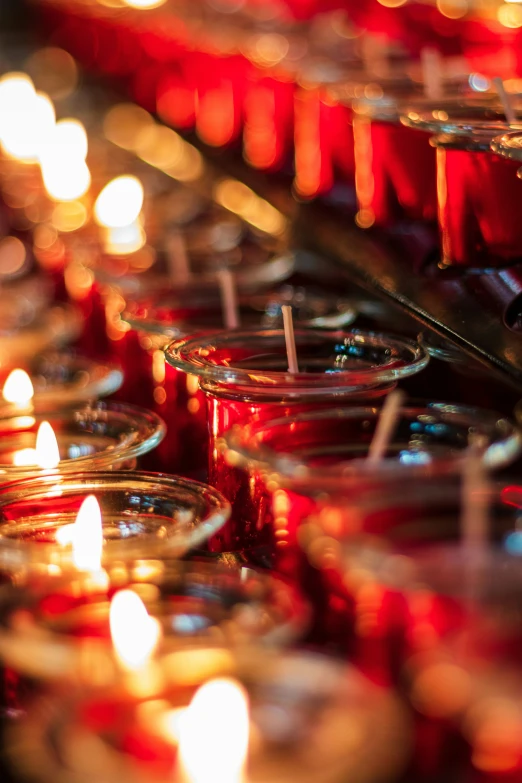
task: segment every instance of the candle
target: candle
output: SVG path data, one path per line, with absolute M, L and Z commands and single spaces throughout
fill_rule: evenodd
M 353 668 L 307 653 L 269 654 L 260 651 L 238 652 L 210 649 L 174 653 L 159 662 L 166 681 L 161 694 L 145 699 L 114 695 L 111 702 L 103 701 L 102 694 L 70 701 L 65 707 L 56 696 L 48 695 L 46 711 L 34 704 L 25 722 L 26 752 L 11 754 L 18 768 L 42 781 L 59 778 L 66 783 L 77 774 L 88 783 L 101 776 L 109 783 L 122 779 L 122 774 L 139 783 L 173 780 L 182 783 L 204 783 L 209 780 L 242 781 L 269 779 L 278 783 L 295 780 L 335 783 L 342 780 L 391 781 L 400 776 L 408 759 L 410 740 L 407 716 L 399 701 L 389 692 L 374 687 Z M 95 742 L 101 754 L 82 753 L 83 743 Z M 10 735 L 10 747 L 16 748 L 19 732 L 15 726 Z
M 358 402 L 387 394 L 397 378 L 415 373 L 427 364 L 427 354 L 416 343 L 373 333 L 302 329 L 294 330 L 300 373 L 289 373 L 283 330 L 252 330 L 196 336 L 175 342 L 166 349 L 167 361 L 180 370 L 199 376 L 202 389 L 206 396 L 210 434 L 209 455 L 210 463 L 209 474 L 211 483 L 227 481 L 235 499 L 235 514 L 231 523 L 214 543 L 219 550 L 256 549 L 263 537 L 263 519 L 265 511 L 262 505 L 254 511 L 256 521 L 250 524 L 249 490 L 245 483 L 245 475 L 226 465 L 218 447 L 218 440 L 233 424 L 251 421 L 264 421 L 275 416 L 293 416 L 304 411 L 328 407 L 341 400 Z
M 15 404 L 7 405 L 0 413 L 0 427 L 2 434 L 0 445 L 0 473 L 4 483 L 24 476 L 37 475 L 43 469 L 61 473 L 86 469 L 102 468 L 129 469 L 135 467 L 137 458 L 153 449 L 165 436 L 165 426 L 162 420 L 151 412 L 132 406 L 98 402 L 69 404 L 62 407 L 32 401 L 25 407 Z
M 442 255 L 441 265 L 468 268 L 494 268 L 516 263 L 520 260 L 520 224 L 515 206 L 522 184 L 516 177 L 517 163 L 497 156 L 490 151 L 491 140 L 508 128 L 502 109 L 489 95 L 467 100 L 445 101 L 418 107 L 414 105 L 404 112 L 403 122 L 434 135 L 432 143 L 437 149 L 437 168 L 439 185 L 438 208 Z
M 152 459 L 158 458 L 153 467 L 196 477 L 205 476 L 208 465 L 208 424 L 205 398 L 199 387 L 197 376 L 185 374 L 166 363 L 163 350 L 170 340 L 208 329 L 221 329 L 224 325 L 222 308 L 215 290 L 197 291 L 193 283 L 187 287 L 175 286 L 166 294 L 160 293 L 129 301 L 123 317 L 132 328 L 126 338 L 129 351 L 127 363 L 134 368 L 125 389 L 125 397 L 131 402 L 144 405 L 156 411 L 167 423 L 169 435 Z M 286 286 L 278 291 L 265 294 L 241 294 L 238 298 L 240 323 L 244 326 L 281 326 L 281 309 L 284 304 L 291 305 L 296 321 L 300 324 L 319 328 L 346 327 L 354 320 L 356 313 L 351 301 L 299 287 Z

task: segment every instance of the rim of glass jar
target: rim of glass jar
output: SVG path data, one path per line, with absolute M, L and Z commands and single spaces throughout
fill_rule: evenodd
M 57 351 L 37 357 L 38 365 L 33 373 L 29 373 L 35 390 L 34 399 L 37 405 L 47 404 L 51 407 L 77 402 L 92 400 L 111 395 L 119 389 L 123 382 L 123 372 L 119 367 L 108 362 L 101 362 L 67 351 Z M 39 384 L 38 378 L 45 375 L 45 365 L 58 369 L 62 367 L 69 373 L 79 374 L 80 378 L 71 383 L 51 383 L 49 387 Z M 0 416 L 4 407 L 10 407 L 11 404 L 0 401 Z M 38 373 L 39 368 L 43 369 Z
M 149 495 L 159 492 L 178 493 L 186 507 L 188 497 L 204 502 L 205 508 L 195 524 L 193 519 L 186 515 L 176 520 L 176 529 L 172 538 L 135 537 L 105 540 L 102 555 L 102 568 L 116 561 L 154 559 L 161 560 L 181 556 L 204 542 L 221 528 L 229 518 L 231 510 L 229 502 L 214 488 L 200 482 L 176 476 L 139 471 L 107 470 L 73 472 L 53 475 L 49 474 L 15 480 L 0 487 L 0 518 L 8 506 L 41 498 L 62 498 L 67 492 L 82 499 L 93 493 L 98 500 L 104 492 L 117 490 L 126 487 L 127 493 L 147 490 Z M 39 569 L 51 568 L 54 577 L 58 568 L 66 572 L 77 572 L 71 547 L 55 543 L 29 542 L 17 538 L 0 535 L 0 569 L 11 571 L 17 568 L 32 566 Z M 104 520 L 102 507 L 102 526 Z
M 484 95 L 478 96 L 447 99 L 440 101 L 420 102 L 402 106 L 400 120 L 403 125 L 414 129 L 421 130 L 434 135 L 433 145 L 447 148 L 470 149 L 489 151 L 491 140 L 510 127 L 507 122 L 501 105 L 495 95 Z M 448 114 L 447 110 L 453 110 L 453 118 Z M 522 117 L 520 121 L 522 129 Z
M 344 484 L 348 484 L 366 476 L 377 481 L 397 481 L 414 475 L 433 476 L 456 473 L 461 469 L 468 453 L 465 448 L 453 455 L 434 459 L 426 464 L 403 464 L 394 459 L 383 459 L 377 465 L 369 463 L 364 457 L 352 461 L 344 459 L 338 465 L 318 466 L 307 466 L 305 458 L 301 459 L 292 452 L 278 452 L 265 445 L 257 446 L 255 438 L 277 427 L 292 428 L 302 422 L 317 422 L 373 419 L 378 420 L 382 408 L 365 406 L 338 408 L 300 413 L 289 418 L 280 418 L 243 425 L 235 425 L 218 440 L 216 447 L 227 455 L 232 464 L 245 467 L 251 465 L 272 475 L 276 474 L 283 485 L 298 484 L 313 488 L 316 480 L 319 486 L 315 490 L 335 490 Z M 400 416 L 411 421 L 419 420 L 419 416 L 439 417 L 439 423 L 443 423 L 445 417 L 456 416 L 460 427 L 464 418 L 468 432 L 477 432 L 484 435 L 480 427 L 498 432 L 499 440 L 494 440 L 491 432 L 487 447 L 482 449 L 482 462 L 489 469 L 501 467 L 514 460 L 522 449 L 522 432 L 509 420 L 492 411 L 452 403 L 409 400 L 401 409 Z
M 19 363 L 33 358 L 43 351 L 47 350 L 54 345 L 63 345 L 71 342 L 80 336 L 82 325 L 81 317 L 77 309 L 69 305 L 55 305 L 43 313 L 41 321 L 36 320 L 25 326 L 8 334 L 0 335 L 0 350 L 4 363 L 15 366 Z
M 492 151 L 501 156 L 518 162 L 522 162 L 522 130 L 520 131 L 511 131 L 495 137 L 491 142 L 491 147 Z
M 133 441 L 114 445 L 92 454 L 60 460 L 59 466 L 53 469 L 45 469 L 45 473 L 59 474 L 65 472 L 107 468 L 111 465 L 132 460 L 153 450 L 163 439 L 166 433 L 166 424 L 156 413 L 136 406 L 120 403 L 99 401 L 83 403 L 78 407 L 70 405 L 58 408 L 44 404 L 40 407 L 37 399 L 27 407 L 20 407 L 13 404 L 0 407 L 0 434 L 5 440 L 10 434 L 7 428 L 11 421 L 15 427 L 17 421 L 32 427 L 38 422 L 48 421 L 52 424 L 58 421 L 77 421 L 79 415 L 98 414 L 106 421 L 123 419 L 129 422 L 128 434 L 137 433 Z M 37 466 L 17 466 L 5 463 L 0 465 L 0 478 L 5 477 L 9 480 L 40 473 L 44 470 Z M 14 431 L 13 438 L 18 434 Z
M 119 689 L 91 693 L 91 701 L 118 701 L 130 709 L 163 693 L 168 706 L 179 706 L 179 688 L 185 694 L 184 707 L 202 684 L 214 679 L 233 678 L 249 693 L 264 728 L 256 733 L 267 738 L 266 748 L 258 743 L 249 743 L 249 764 L 255 781 L 263 776 L 263 770 L 274 769 L 278 783 L 286 783 L 298 779 L 304 783 L 339 783 L 345 779 L 362 783 L 393 780 L 406 766 L 411 748 L 411 723 L 406 709 L 392 689 L 379 687 L 361 673 L 355 666 L 318 653 L 305 650 L 280 651 L 255 647 L 235 650 L 226 650 L 209 646 L 203 649 L 174 651 L 162 661 L 163 691 L 150 684 L 148 692 L 143 690 L 130 699 Z M 45 705 L 37 701 L 37 709 L 28 710 L 23 721 L 13 721 L 8 728 L 9 763 L 24 777 L 66 783 L 80 780 L 79 771 L 85 776 L 85 765 L 94 755 L 82 761 L 73 756 L 64 764 L 71 732 L 76 737 L 75 722 L 81 719 L 81 707 L 86 703 L 85 692 L 77 691 L 64 701 L 63 694 L 45 694 Z M 96 778 L 102 768 L 105 783 L 114 783 L 128 777 L 129 756 L 107 731 L 96 734 L 94 729 L 88 727 L 80 737 L 95 739 L 101 750 L 102 762 L 96 757 L 89 780 Z M 307 736 L 312 732 L 312 743 L 321 749 L 313 764 L 290 745 L 288 758 L 281 762 L 281 748 L 288 745 L 287 734 L 293 735 L 300 728 Z M 280 731 L 269 730 L 270 716 L 288 708 L 289 729 L 283 724 L 282 743 L 272 739 L 280 737 Z M 148 783 L 151 774 L 146 765 L 137 763 L 132 768 L 133 783 Z M 328 744 L 320 741 L 330 714 L 332 726 Z M 355 727 L 354 741 L 347 744 L 345 734 Z M 165 780 L 159 774 L 155 780 Z
M 16 584 L 0 593 L 0 614 L 3 626 L 0 630 L 0 648 L 4 664 L 11 665 L 19 672 L 46 681 L 78 675 L 85 661 L 85 648 L 81 649 L 74 631 L 82 621 L 82 613 L 95 612 L 96 622 L 109 624 L 109 607 L 112 596 L 121 591 L 135 588 L 158 587 L 159 595 L 135 592 L 141 597 L 151 616 L 159 620 L 164 630 L 156 655 L 161 658 L 175 650 L 198 649 L 213 644 L 236 648 L 254 643 L 269 647 L 291 644 L 306 630 L 310 615 L 309 606 L 296 586 L 277 575 L 244 567 L 233 569 L 222 564 L 185 560 L 155 560 L 148 558 L 115 563 L 106 567 L 107 583 L 101 581 L 98 593 L 91 574 L 82 572 L 51 575 L 37 583 L 21 586 Z M 184 610 L 174 602 L 176 598 L 190 598 L 197 603 L 192 612 L 209 620 L 208 626 L 176 628 L 172 620 Z M 117 679 L 122 675 L 112 643 L 108 637 L 106 647 L 99 648 L 97 635 L 91 652 L 100 656 L 99 663 L 107 677 Z M 56 594 L 70 597 L 71 605 L 58 614 L 51 611 L 47 616 L 38 611 L 42 600 Z M 18 609 L 30 613 L 35 617 L 38 634 L 27 634 L 28 627 L 9 624 L 12 613 Z M 242 617 L 235 612 L 240 607 L 246 607 L 249 615 Z M 223 640 L 212 634 L 215 628 L 223 628 Z M 74 600 L 83 594 L 86 600 L 78 607 Z M 31 657 L 23 654 L 28 643 L 31 647 Z M 86 644 L 94 642 L 89 635 Z
M 125 311 L 121 317 L 134 330 L 156 335 L 172 340 L 176 340 L 203 330 L 197 323 L 198 315 L 203 309 L 209 315 L 216 315 L 216 331 L 223 331 L 223 306 L 217 291 L 209 291 L 206 300 L 188 304 L 175 299 L 176 294 L 172 292 L 172 306 L 177 305 L 188 314 L 179 318 L 179 326 L 173 321 L 170 325 L 153 314 L 158 312 L 158 305 L 152 304 L 149 317 L 142 317 L 131 311 Z M 299 324 L 310 328 L 341 329 L 351 325 L 356 318 L 358 313 L 353 303 L 347 299 L 336 298 L 328 294 L 316 293 L 303 289 L 304 304 L 313 309 L 315 303 L 322 302 L 330 309 L 322 314 L 303 320 L 295 320 Z M 281 305 L 286 304 L 294 306 L 295 296 L 290 296 L 294 290 L 292 286 L 285 297 L 285 290 L 249 295 L 242 294 L 238 296 L 239 315 L 242 322 L 241 311 L 245 310 L 248 315 L 262 317 L 266 316 L 266 306 L 272 303 Z M 147 300 L 142 300 L 134 303 L 138 308 L 147 306 Z M 164 307 L 168 307 L 168 295 L 160 294 L 163 299 L 167 301 Z M 295 307 L 300 307 L 297 301 Z M 192 318 L 194 323 L 189 323 Z
M 336 393 L 389 383 L 416 373 L 425 367 L 429 360 L 429 354 L 422 346 L 406 338 L 392 336 L 382 333 L 358 330 L 346 331 L 316 330 L 298 328 L 294 330 L 298 359 L 301 341 L 311 340 L 316 345 L 322 341 L 341 341 L 345 344 L 350 340 L 361 348 L 364 344 L 385 349 L 389 356 L 395 352 L 393 359 L 384 364 L 367 369 L 332 372 L 310 373 L 303 372 L 292 374 L 288 370 L 280 371 L 249 370 L 227 365 L 215 365 L 205 359 L 214 343 L 219 342 L 222 347 L 243 341 L 247 344 L 257 337 L 267 342 L 267 350 L 275 340 L 281 350 L 282 364 L 286 362 L 285 337 L 283 329 L 256 329 L 195 335 L 171 343 L 165 350 L 167 361 L 173 366 L 188 374 L 197 375 L 203 382 L 214 382 L 224 386 L 238 386 L 246 390 L 254 390 L 272 393 L 281 390 L 290 395 L 304 395 L 318 393 Z M 408 359 L 401 358 L 402 351 L 408 355 Z
M 239 290 L 246 292 L 257 290 L 259 286 L 269 286 L 282 282 L 293 274 L 296 262 L 295 252 L 276 254 L 264 262 L 241 268 L 241 264 L 233 265 L 229 267 L 234 276 L 235 283 Z M 94 274 L 100 283 L 112 285 L 119 289 L 125 297 L 140 296 L 169 289 L 174 284 L 170 275 L 157 273 L 153 271 L 145 271 L 141 274 L 131 271 L 130 274 L 119 277 L 108 274 L 102 269 L 97 269 Z M 198 272 L 186 285 L 188 295 L 192 291 L 201 293 L 202 289 L 208 289 L 212 291 L 219 289 L 219 283 L 218 272 L 228 265 L 216 265 L 216 272 Z

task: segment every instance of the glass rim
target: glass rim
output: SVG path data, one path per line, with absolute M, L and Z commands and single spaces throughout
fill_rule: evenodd
M 102 565 L 118 560 L 156 559 L 161 560 L 180 556 L 203 543 L 224 525 L 231 513 L 230 503 L 215 489 L 207 484 L 177 476 L 143 471 L 130 471 L 106 469 L 42 475 L 14 480 L 0 486 L 0 517 L 6 507 L 42 497 L 49 499 L 62 497 L 67 494 L 84 498 L 91 494 L 98 498 L 109 489 L 116 491 L 123 486 L 136 491 L 136 486 L 147 488 L 152 495 L 153 491 L 176 492 L 186 501 L 188 496 L 195 500 L 203 498 L 206 506 L 205 513 L 195 526 L 191 524 L 192 520 L 177 520 L 179 529 L 170 540 L 149 539 L 145 541 L 141 537 L 104 541 L 102 556 Z M 0 570 L 29 565 L 59 567 L 77 573 L 78 569 L 74 565 L 72 549 L 54 542 L 30 542 L 2 535 L 2 525 L 0 521 Z
M 87 470 L 91 467 L 102 468 L 134 459 L 153 450 L 166 436 L 166 424 L 155 412 L 129 404 L 109 401 L 79 402 L 78 406 L 67 404 L 60 408 L 44 404 L 40 407 L 37 400 L 32 405 L 22 407 L 10 404 L 0 408 L 0 430 L 10 421 L 16 424 L 16 419 L 31 420 L 31 426 L 43 421 L 75 421 L 78 413 L 99 412 L 110 420 L 111 413 L 114 419 L 124 417 L 129 423 L 129 432 L 137 432 L 137 437 L 133 442 L 113 445 L 95 453 L 61 460 L 57 468 L 43 469 L 37 466 L 18 466 L 0 463 L 0 477 L 29 477 L 41 473 L 58 475 L 63 471 L 67 473 Z M 9 432 L 3 432 L 4 437 L 9 436 Z
M 495 136 L 491 142 L 491 147 L 492 151 L 501 156 L 518 162 L 522 162 L 522 128 L 519 130 L 514 130 Z
M 229 454 L 232 464 L 242 466 L 253 465 L 272 477 L 277 476 L 282 485 L 289 487 L 303 486 L 312 488 L 314 480 L 319 482 L 318 490 L 335 491 L 344 485 L 349 486 L 364 477 L 377 482 L 395 482 L 412 475 L 431 477 L 457 474 L 465 463 L 466 448 L 454 455 L 434 459 L 426 464 L 403 464 L 394 459 L 384 459 L 376 465 L 369 463 L 365 458 L 340 461 L 338 465 L 308 466 L 305 459 L 301 459 L 291 452 L 276 452 L 268 446 L 254 447 L 256 436 L 275 427 L 290 427 L 300 422 L 345 421 L 378 418 L 382 408 L 375 406 L 357 406 L 305 412 L 292 416 L 291 420 L 283 417 L 245 425 L 235 425 L 218 439 L 217 448 L 225 455 Z M 514 460 L 522 450 L 522 431 L 510 420 L 493 411 L 454 403 L 409 400 L 401 407 L 400 416 L 413 421 L 418 415 L 467 417 L 468 431 L 484 425 L 499 431 L 500 441 L 493 440 L 493 434 L 489 438 L 489 443 L 482 451 L 482 462 L 489 469 L 499 468 Z
M 154 312 L 158 310 L 158 306 L 153 300 L 151 307 L 153 312 L 147 317 L 143 318 L 128 310 L 123 312 L 122 320 L 129 324 L 133 330 L 161 337 L 170 340 L 177 340 L 202 329 L 196 325 L 190 326 L 190 320 L 198 321 L 198 312 L 203 311 L 206 315 L 216 313 L 216 319 L 221 316 L 221 324 L 215 327 L 217 331 L 223 331 L 222 316 L 222 302 L 216 291 L 209 291 L 208 299 L 184 306 L 183 302 L 179 301 L 180 308 L 194 312 L 173 320 L 171 325 L 157 317 L 153 317 Z M 353 302 L 347 298 L 336 297 L 330 294 L 304 290 L 304 305 L 313 308 L 315 302 L 323 302 L 329 309 L 322 314 L 314 315 L 310 318 L 295 320 L 299 325 L 311 328 L 340 329 L 350 326 L 357 318 L 358 312 Z M 241 316 L 242 309 L 261 318 L 267 313 L 261 308 L 268 303 L 293 304 L 292 298 L 286 298 L 283 290 L 254 294 L 241 293 L 238 297 L 238 305 Z M 150 294 L 149 299 L 154 300 L 165 296 L 162 292 L 157 296 Z M 142 298 L 141 303 L 146 306 L 146 298 Z M 172 293 L 174 305 L 176 293 Z M 190 329 L 183 328 L 185 322 Z M 167 298 L 165 307 L 169 307 Z M 259 325 L 251 328 L 263 328 Z M 139 300 L 136 304 L 141 305 Z
M 111 575 L 111 566 L 107 568 L 107 586 L 100 584 L 99 602 L 89 600 L 93 577 L 87 573 L 63 573 L 27 587 L 15 585 L 0 598 L 0 614 L 3 618 L 0 641 L 4 663 L 9 661 L 18 671 L 46 681 L 80 675 L 85 659 L 85 651 L 78 643 L 78 638 L 69 632 L 78 614 L 76 606 L 66 609 L 57 617 L 46 618 L 37 616 L 37 627 L 42 633 L 28 640 L 26 631 L 9 625 L 9 615 L 18 607 L 31 612 L 33 605 L 51 595 L 68 591 L 72 598 L 84 588 L 86 600 L 80 609 L 94 609 L 96 618 L 100 618 L 100 603 L 108 611 L 112 594 L 141 585 L 167 586 L 152 602 L 142 595 L 145 605 L 152 603 L 151 616 L 159 620 L 165 630 L 153 660 L 179 650 L 207 647 L 217 641 L 197 628 L 190 631 L 179 631 L 170 624 L 177 613 L 175 604 L 169 605 L 173 596 L 191 596 L 190 586 L 195 584 L 208 590 L 200 594 L 196 612 L 211 620 L 216 604 L 222 609 L 223 617 L 217 616 L 217 627 L 234 621 L 234 610 L 237 605 L 248 607 L 258 614 L 254 617 L 248 616 L 243 631 L 251 634 L 252 638 L 235 637 L 224 630 L 223 646 L 235 649 L 253 642 L 267 647 L 291 644 L 306 630 L 310 616 L 309 606 L 297 586 L 279 575 L 243 566 L 233 569 L 222 563 L 188 560 L 140 558 L 114 563 L 115 577 Z M 107 638 L 107 649 L 100 650 L 95 640 L 92 652 L 104 653 L 105 672 L 118 681 L 124 674 L 120 668 L 111 641 Z M 29 660 L 22 652 L 29 642 L 33 654 Z M 107 672 L 107 663 L 115 666 L 112 672 Z M 56 657 L 63 665 L 55 666 Z M 20 650 L 23 658 L 16 657 Z
M 206 289 L 214 291 L 219 288 L 219 279 L 217 273 L 224 268 L 228 268 L 233 273 L 236 285 L 243 292 L 256 291 L 259 286 L 269 286 L 286 280 L 293 273 L 296 263 L 296 256 L 294 251 L 273 253 L 267 260 L 257 264 L 246 265 L 242 268 L 241 264 L 227 266 L 217 264 L 215 271 L 201 271 L 193 274 L 186 284 L 187 290 L 196 289 L 200 291 Z M 95 274 L 100 283 L 113 285 L 122 290 L 123 296 L 141 296 L 167 290 L 172 286 L 172 278 L 167 274 L 156 273 L 152 270 L 139 273 L 131 271 L 128 275 L 122 277 L 107 274 L 103 269 L 97 269 Z
M 257 336 L 269 342 L 277 340 L 280 347 L 285 345 L 284 329 L 249 329 L 232 332 L 222 331 L 211 334 L 203 333 L 189 336 L 169 344 L 165 350 L 166 359 L 174 367 L 188 374 L 196 375 L 203 381 L 215 382 L 225 386 L 240 386 L 246 389 L 284 390 L 291 394 L 312 392 L 357 389 L 362 386 L 388 383 L 413 374 L 424 368 L 429 360 L 429 354 L 424 347 L 407 338 L 393 336 L 383 333 L 359 330 L 316 330 L 297 327 L 294 331 L 299 356 L 299 343 L 308 339 L 316 344 L 328 341 L 353 339 L 355 343 L 377 346 L 384 346 L 395 353 L 395 359 L 369 369 L 341 370 L 334 372 L 309 373 L 303 372 L 292 374 L 288 370 L 280 371 L 248 370 L 228 365 L 211 364 L 204 355 L 217 340 L 224 346 L 243 340 L 247 343 Z M 409 355 L 408 360 L 399 356 L 402 351 Z
M 121 387 L 124 377 L 122 369 L 114 363 L 107 361 L 100 361 L 62 349 L 53 352 L 48 352 L 38 357 L 39 362 L 46 362 L 57 367 L 63 366 L 69 370 L 86 374 L 87 378 L 82 383 L 77 381 L 70 384 L 51 384 L 49 389 L 43 388 L 39 390 L 36 384 L 34 399 L 38 405 L 48 402 L 53 406 L 77 402 L 93 400 L 113 394 Z M 5 404 L 0 402 L 0 418 Z M 5 403 L 6 407 L 10 403 Z
M 438 101 L 425 101 L 413 102 L 408 105 L 403 104 L 400 113 L 400 122 L 405 126 L 432 134 L 436 137 L 434 141 L 435 146 L 447 146 L 461 148 L 474 148 L 488 150 L 491 140 L 511 127 L 505 118 L 503 109 L 496 95 L 483 94 L 479 95 L 457 97 Z M 460 116 L 452 116 L 445 110 L 460 109 Z M 483 116 L 488 110 L 497 114 L 498 118 Z M 520 117 L 520 127 L 522 130 L 522 117 Z M 438 112 L 440 116 L 433 116 Z

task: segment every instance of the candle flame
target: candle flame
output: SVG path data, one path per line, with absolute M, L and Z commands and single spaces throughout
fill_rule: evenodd
M 143 667 L 150 658 L 160 639 L 160 625 L 157 619 L 153 618 L 149 615 L 145 606 L 137 594 L 131 590 L 122 590 L 115 594 L 111 602 L 110 613 L 110 625 L 112 641 L 119 660 L 126 669 L 137 670 Z
M 149 9 L 153 9 L 158 7 L 164 4 L 167 0 L 124 0 L 125 4 L 129 7 L 142 10 Z
M 32 399 L 34 395 L 34 390 L 33 385 L 29 376 L 23 369 L 14 369 L 7 378 L 3 388 L 2 395 L 5 401 L 22 406 L 27 405 Z
M 223 678 L 212 680 L 205 684 L 197 691 L 184 715 L 179 740 L 179 753 L 185 777 L 191 783 L 213 783 L 218 780 L 222 783 L 239 783 L 243 780 L 249 741 L 249 710 L 247 693 L 235 680 Z
M 60 454 L 57 439 L 54 430 L 49 422 L 43 421 L 40 425 L 37 433 L 36 444 L 36 463 L 41 467 L 45 469 L 52 469 L 57 467 L 60 461 Z
M 86 162 L 86 158 L 88 151 L 88 140 L 86 131 L 81 122 L 73 119 L 64 119 L 56 123 L 40 153 L 40 161 L 44 185 L 49 195 L 56 201 L 74 201 L 82 197 L 90 187 L 91 181 L 91 174 Z
M 108 228 L 123 228 L 132 224 L 137 220 L 143 205 L 144 193 L 142 183 L 135 176 L 120 176 L 108 183 L 100 193 L 96 201 L 94 209 L 95 219 L 99 224 Z
M 100 507 L 94 495 L 89 495 L 84 500 L 79 510 L 74 524 L 63 526 L 56 531 L 56 541 L 61 545 L 72 545 L 74 566 L 80 570 L 95 573 L 101 571 L 101 561 L 103 546 L 103 531 Z

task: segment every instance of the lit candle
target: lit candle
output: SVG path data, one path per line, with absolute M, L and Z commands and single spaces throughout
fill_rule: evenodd
M 181 778 L 188 783 L 214 783 L 217 779 L 221 783 L 241 783 L 245 778 L 245 768 L 248 751 L 250 722 L 247 692 L 234 680 L 224 678 L 211 680 L 199 688 L 182 717 L 179 741 L 179 751 Z
M 43 469 L 49 470 L 58 467 L 60 460 L 60 454 L 57 439 L 51 424 L 44 420 L 40 425 L 37 433 L 36 444 L 35 448 L 26 448 L 15 451 L 13 455 L 13 464 L 17 467 L 22 467 L 37 466 Z
M 104 250 L 111 255 L 119 255 L 133 253 L 140 249 L 145 244 L 146 236 L 142 226 L 141 213 L 144 196 L 143 186 L 137 178 L 132 176 L 120 176 L 108 183 L 99 194 L 94 207 L 94 217 L 97 223 L 105 230 L 104 237 Z
M 34 388 L 31 380 L 29 376 L 24 370 L 17 368 L 12 371 L 7 378 L 2 391 L 2 396 L 5 401 L 16 405 L 22 408 L 28 407 L 34 395 Z

